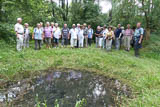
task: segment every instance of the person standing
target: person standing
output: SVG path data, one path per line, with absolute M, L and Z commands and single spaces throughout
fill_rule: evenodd
M 17 24 L 15 24 L 15 28 L 14 26 L 15 30 L 17 39 L 17 47 L 16 45 L 17 51 L 21 51 L 23 47 L 24 35 L 24 28 L 21 23 L 22 23 L 22 19 L 21 18 L 17 18 Z
M 88 25 L 88 44 L 90 47 L 92 43 L 93 33 L 93 28 L 92 30 L 91 25 Z
M 29 43 L 30 35 L 29 37 L 30 31 L 28 27 L 30 25 L 27 23 L 23 24 L 25 25 L 24 32 L 24 45 L 23 45 L 25 49 L 26 47 L 29 48 Z
M 125 49 L 126 51 L 130 51 L 131 41 L 133 35 L 133 31 L 130 27 L 130 23 L 129 25 L 128 23 L 127 28 L 125 31 L 124 36 L 124 43 Z
M 87 47 L 88 47 L 88 31 L 87 24 L 85 23 L 83 24 L 84 30 L 84 46 Z
M 32 39 L 36 40 L 35 41 L 35 50 L 40 50 L 41 49 L 41 45 L 43 38 L 43 29 L 42 31 L 41 26 L 38 22 L 36 29 L 35 27 L 32 35 Z
M 137 27 L 134 34 L 134 46 L 135 56 L 138 57 L 139 57 L 140 53 L 139 54 L 139 50 L 142 46 L 142 42 L 144 31 L 145 30 L 141 27 L 141 23 L 139 21 L 137 24 Z
M 100 37 L 102 37 L 102 35 L 101 31 L 102 33 L 101 28 L 100 26 L 97 26 L 97 29 L 95 33 L 96 39 L 96 48 L 101 47 L 99 46 L 100 42 L 99 44 L 100 40 L 99 41 Z
M 51 28 L 53 32 L 55 29 L 55 23 L 53 22 L 51 22 Z M 54 47 L 54 38 L 52 34 L 53 39 L 51 41 L 52 47 Z
M 77 43 L 78 30 L 75 28 L 77 26 L 74 24 L 73 23 L 72 28 L 69 33 L 70 37 L 71 48 L 75 47 L 76 49 Z
M 80 28 L 80 24 L 78 22 L 76 29 L 78 32 L 79 34 Z M 77 38 L 77 49 L 79 46 L 79 40 Z
M 80 29 L 78 33 L 79 46 L 79 48 L 83 48 L 84 44 L 84 30 L 82 25 L 81 24 Z
M 115 31 L 115 44 L 116 50 L 119 50 L 120 48 L 120 44 L 122 32 L 121 26 L 122 25 L 118 24 L 118 27 Z
M 103 27 L 102 35 L 103 35 L 102 48 L 105 49 L 106 47 L 106 34 L 108 31 L 107 27 L 106 26 L 105 24 Z
M 68 29 L 67 24 L 64 24 L 64 26 L 62 30 L 62 46 L 63 46 L 67 47 L 68 43 L 69 31 L 69 27 Z
M 112 31 L 112 27 L 108 27 L 108 32 L 106 34 L 106 49 L 107 51 L 111 51 L 112 47 L 112 40 L 114 36 L 114 32 Z
M 54 46 L 55 48 L 58 47 L 59 43 L 59 39 L 61 36 L 61 31 L 59 27 L 58 28 L 58 23 L 55 24 L 55 29 L 53 30 L 53 34 Z
M 51 46 L 51 40 L 53 37 L 52 28 L 50 27 L 50 23 L 48 22 L 47 21 L 46 26 L 44 29 L 44 34 L 45 38 L 46 48 L 49 48 L 50 50 Z
M 40 22 L 40 27 L 42 31 L 44 31 L 43 22 Z M 44 41 L 45 40 L 40 41 L 42 42 L 41 45 L 43 45 Z M 44 38 L 43 37 L 43 39 L 44 39 Z

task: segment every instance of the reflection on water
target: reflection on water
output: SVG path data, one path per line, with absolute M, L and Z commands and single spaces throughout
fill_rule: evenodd
M 34 90 L 30 91 L 21 98 L 21 100 L 16 101 L 14 105 L 16 107 L 32 107 L 34 106 L 36 102 L 35 103 L 36 94 L 38 94 L 38 97 L 41 102 L 44 102 L 44 100 L 47 100 L 47 103 L 48 107 L 54 107 L 54 103 L 57 98 L 59 101 L 60 107 L 74 107 L 75 104 L 77 100 L 84 98 L 87 100 L 87 107 L 106 107 L 111 106 L 115 103 L 114 102 L 112 98 L 112 94 L 110 88 L 104 80 L 104 79 L 99 76 L 96 76 L 91 73 L 87 73 L 74 71 L 62 72 L 56 71 L 58 72 L 53 72 L 46 75 L 37 79 L 34 86 Z

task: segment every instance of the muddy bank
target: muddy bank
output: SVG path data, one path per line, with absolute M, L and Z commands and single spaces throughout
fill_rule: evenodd
M 27 107 L 34 106 L 37 104 L 37 100 L 38 98 L 38 102 L 43 102 L 46 100 L 48 107 L 53 107 L 55 103 L 56 99 L 60 105 L 60 107 L 74 107 L 77 101 L 81 100 L 82 98 L 86 99 L 87 104 L 86 107 L 94 107 L 119 106 L 118 102 L 121 102 L 121 96 L 129 96 L 131 95 L 131 91 L 129 89 L 125 84 L 121 84 L 121 82 L 115 79 L 106 77 L 101 75 L 97 75 L 96 73 L 80 70 L 62 69 L 59 70 L 51 69 L 50 70 L 42 71 L 43 73 L 31 79 L 27 79 L 20 81 L 13 85 L 11 85 L 7 88 L 5 90 L 1 90 L 0 95 L 0 101 L 1 105 L 5 106 L 20 107 Z

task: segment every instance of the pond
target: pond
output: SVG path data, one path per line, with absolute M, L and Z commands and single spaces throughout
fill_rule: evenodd
M 114 90 L 111 80 L 104 78 L 106 77 L 96 75 L 95 73 L 88 72 L 84 72 L 73 70 L 69 70 L 64 72 L 62 71 L 52 71 L 33 80 L 32 81 L 32 85 L 29 85 L 30 88 L 22 92 L 23 95 L 19 95 L 19 98 L 13 100 L 12 102 L 12 106 L 15 107 L 33 107 L 38 103 L 44 103 L 46 100 L 47 107 L 54 107 L 56 102 L 57 103 L 62 107 L 75 107 L 77 101 L 84 99 L 86 103 L 85 107 L 110 107 L 115 106 L 114 95 L 116 94 L 112 91 Z M 11 97 L 16 98 L 16 93 L 14 96 L 14 93 Z M 116 87 L 119 88 L 118 84 Z M 20 91 L 21 87 L 19 87 Z

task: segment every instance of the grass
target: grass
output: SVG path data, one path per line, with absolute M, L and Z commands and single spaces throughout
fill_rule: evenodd
M 135 58 L 133 50 L 129 53 L 122 50 L 118 51 L 113 50 L 112 52 L 107 52 L 103 50 L 92 47 L 91 48 L 77 49 L 64 48 L 52 49 L 49 50 L 45 49 L 45 45 L 40 51 L 35 51 L 33 45 L 32 41 L 32 47 L 21 52 L 16 52 L 15 48 L 15 44 L 9 45 L 1 41 L 0 44 L 0 83 L 4 83 L 8 81 L 17 81 L 26 78 L 32 77 L 36 74 L 40 73 L 39 70 L 44 70 L 50 68 L 67 68 L 82 69 L 86 69 L 89 71 L 94 71 L 100 74 L 115 78 L 119 80 L 123 83 L 128 85 L 132 89 L 133 93 L 132 93 L 134 97 L 132 99 L 128 98 L 124 98 L 124 102 L 122 102 L 122 106 L 127 107 L 125 106 L 132 107 L 156 107 L 160 106 L 160 42 L 160 38 L 156 35 L 152 35 L 151 40 L 145 43 L 145 47 L 141 51 L 141 58 Z

